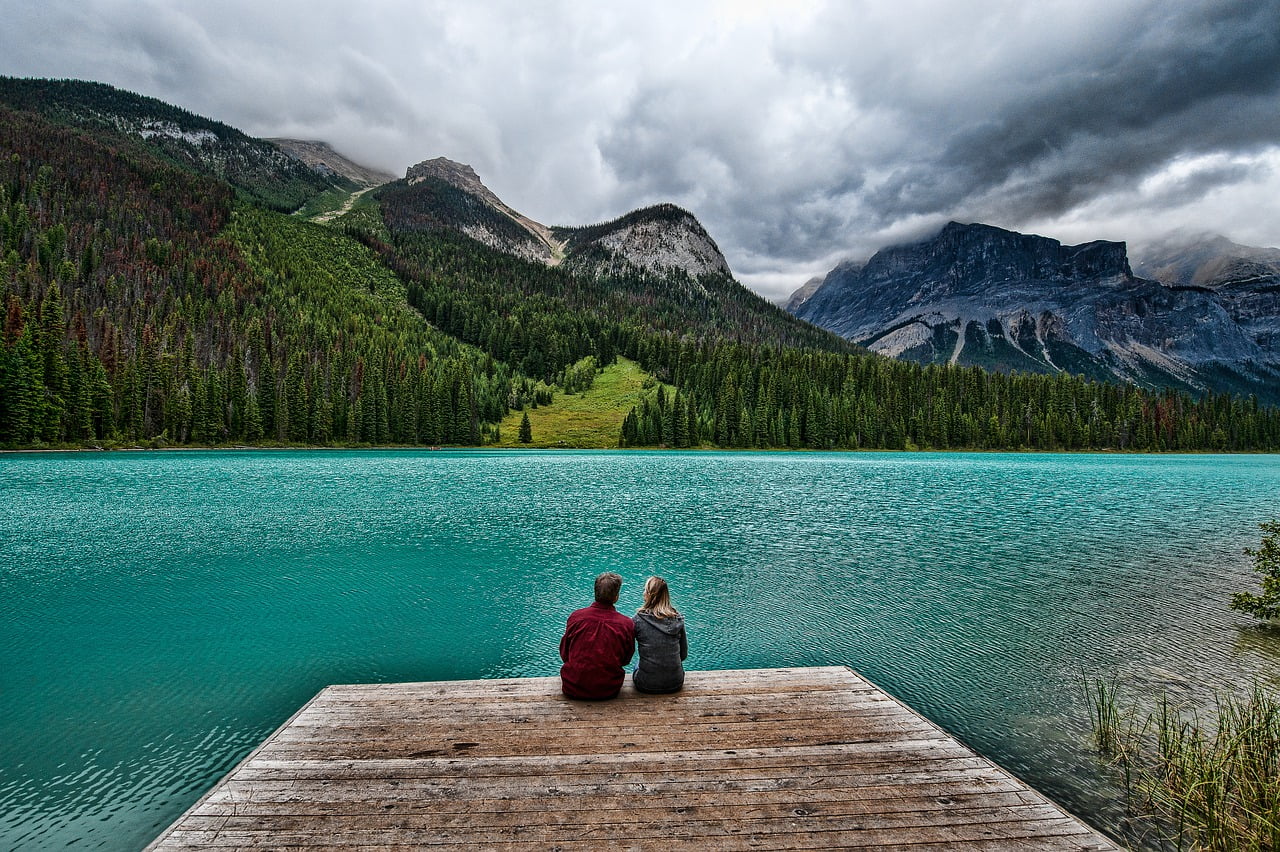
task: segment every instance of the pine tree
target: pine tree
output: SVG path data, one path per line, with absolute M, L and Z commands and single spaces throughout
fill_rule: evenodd
M 43 364 L 43 398 L 40 409 L 39 433 L 43 441 L 61 441 L 64 434 L 63 423 L 69 391 L 69 369 L 64 352 L 65 321 L 63 314 L 63 306 L 59 285 L 55 282 L 50 284 L 39 309 L 40 319 L 40 334 L 39 347 Z M 56 240 L 65 241 L 65 228 Z
M 519 427 L 518 438 L 521 443 L 527 444 L 532 442 L 532 427 L 527 412 L 523 412 L 521 422 Z
M 290 356 L 285 378 L 288 418 L 287 440 L 294 443 L 306 443 L 308 439 L 308 407 L 309 403 L 302 359 L 300 354 L 295 352 Z
M 3 393 L 0 397 L 0 415 L 4 418 L 0 425 L 4 432 L 0 437 L 17 445 L 28 445 L 34 440 L 37 429 L 40 398 L 43 393 L 40 360 L 32 341 L 32 328 L 29 324 L 22 331 L 13 346 L 6 349 L 5 363 L 0 374 L 0 389 Z
M 263 430 L 262 418 L 258 403 L 258 396 L 255 390 L 247 393 L 245 403 L 244 416 L 243 439 L 251 443 L 256 442 L 262 438 Z

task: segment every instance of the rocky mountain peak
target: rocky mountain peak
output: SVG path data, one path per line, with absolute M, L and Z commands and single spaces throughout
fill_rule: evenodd
M 563 257 L 563 248 L 553 235 L 550 228 L 526 216 L 507 205 L 481 181 L 478 175 L 470 165 L 456 162 L 444 157 L 437 157 L 411 166 L 406 172 L 406 181 L 411 186 L 430 180 L 439 181 L 462 192 L 503 220 L 508 220 L 516 226 L 517 234 L 512 238 L 509 225 L 498 225 L 472 213 L 466 222 L 457 223 L 459 230 L 491 247 L 550 265 L 557 265 Z
M 377 186 L 394 180 L 394 175 L 359 164 L 337 152 L 327 142 L 312 140 L 301 140 L 282 138 L 272 138 L 266 140 L 317 172 L 327 176 L 344 178 L 364 187 Z
M 444 157 L 437 157 L 409 167 L 406 173 L 406 178 L 411 185 L 427 178 L 440 179 L 462 190 L 478 195 L 493 195 L 484 185 L 475 171 L 470 165 L 456 162 Z
M 1016 233 L 986 225 L 951 222 L 927 240 L 880 250 L 863 266 L 843 264 L 832 270 L 810 297 L 792 303 L 793 314 L 883 354 L 929 363 L 969 364 L 1003 370 L 1082 373 L 1097 379 L 1130 381 L 1149 386 L 1170 386 L 1195 391 L 1248 389 L 1272 399 L 1280 371 L 1280 288 L 1264 273 L 1266 258 L 1257 253 L 1222 269 L 1236 276 L 1216 286 L 1174 287 L 1132 275 L 1124 242 L 1097 241 L 1071 246 L 1043 236 Z M 1171 263 L 1185 274 L 1204 276 L 1203 251 Z
M 555 232 L 564 239 L 569 252 L 600 257 L 597 262 L 612 266 L 622 262 L 648 273 L 663 275 L 677 270 L 695 278 L 710 274 L 731 277 L 730 267 L 714 241 L 693 214 L 673 204 L 661 204 L 636 210 L 614 220 L 596 225 L 579 228 L 560 228 Z
M 921 260 L 943 265 L 958 279 L 991 283 L 1019 279 L 1066 281 L 1081 278 L 1129 278 L 1133 275 L 1128 262 L 1126 245 L 1122 242 L 1096 241 L 1074 246 L 1065 246 L 1057 240 L 1033 234 L 1023 234 L 979 223 L 967 224 L 951 221 L 931 240 L 886 250 L 900 262 L 904 259 Z M 869 267 L 877 262 L 878 255 L 868 262 Z

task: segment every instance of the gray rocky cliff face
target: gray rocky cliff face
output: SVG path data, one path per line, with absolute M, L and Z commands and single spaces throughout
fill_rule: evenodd
M 693 218 L 689 218 L 675 225 L 661 222 L 640 222 L 618 230 L 599 239 L 598 244 L 641 269 L 661 273 L 676 269 L 694 276 L 705 274 L 730 275 L 728 264 L 713 241 Z
M 557 233 L 565 238 L 568 256 L 577 268 L 599 276 L 625 274 L 628 267 L 635 273 L 662 276 L 677 274 L 695 280 L 707 275 L 733 277 L 730 268 L 715 242 L 691 213 L 673 205 L 658 205 L 637 210 L 610 222 L 588 227 L 557 229 Z
M 1252 391 L 1267 399 L 1280 399 L 1280 363 L 1274 291 L 1238 282 L 1217 286 L 1172 286 L 1133 275 L 1124 243 L 1099 241 L 1070 247 L 1044 237 L 951 222 L 930 240 L 883 249 L 863 265 L 842 265 L 833 270 L 813 294 L 791 310 L 795 315 L 886 355 L 931 363 L 971 364 L 1001 370 L 1081 373 L 1096 379 L 1130 381 L 1149 387 L 1170 386 L 1195 391 L 1213 390 Z
M 482 207 L 498 217 L 497 226 L 491 218 L 476 214 L 458 218 L 457 226 L 464 234 L 492 248 L 530 260 L 556 266 L 562 258 L 562 246 L 553 236 L 550 228 L 527 217 L 507 205 L 483 183 L 470 165 L 458 163 L 443 157 L 439 157 L 410 166 L 406 173 L 406 181 L 412 185 L 428 180 L 436 180 L 453 187 L 466 195 L 472 208 Z
M 730 267 L 713 240 L 691 213 L 669 204 L 640 209 L 604 224 L 582 227 L 549 227 L 537 222 L 508 206 L 483 184 L 473 168 L 441 157 L 422 162 L 407 169 L 406 180 L 411 186 L 430 181 L 446 185 L 462 194 L 443 206 L 454 208 L 442 216 L 464 234 L 500 251 L 550 265 L 566 263 L 577 271 L 599 277 L 632 275 L 675 276 L 685 279 L 701 290 L 696 281 L 707 274 L 732 278 Z
M 328 175 L 342 177 L 352 181 L 362 187 L 373 187 L 395 180 L 393 175 L 361 165 L 338 153 L 327 143 L 320 141 L 310 141 L 280 138 L 272 138 L 266 140 L 316 171 Z

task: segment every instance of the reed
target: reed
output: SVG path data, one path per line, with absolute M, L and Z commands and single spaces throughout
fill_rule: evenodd
M 1131 810 L 1164 824 L 1178 846 L 1217 852 L 1280 849 L 1280 701 L 1257 684 L 1244 697 L 1220 696 L 1209 724 L 1163 698 L 1142 725 L 1122 723 L 1115 699 L 1115 684 L 1096 680 L 1090 684 L 1094 739 L 1100 753 L 1123 765 L 1126 775 L 1126 792 Z
M 1120 747 L 1120 738 L 1121 718 L 1117 703 L 1117 679 L 1090 678 L 1084 677 L 1085 696 L 1090 705 L 1094 744 L 1100 755 L 1109 758 L 1116 756 Z

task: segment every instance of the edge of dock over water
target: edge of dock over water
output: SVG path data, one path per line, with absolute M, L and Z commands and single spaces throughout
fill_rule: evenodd
M 673 695 L 645 695 L 626 684 L 617 700 L 585 703 L 562 697 L 558 677 L 334 686 L 322 690 L 147 848 L 156 852 L 267 848 L 417 849 L 438 847 L 591 849 L 602 847 L 667 849 L 675 842 L 705 849 L 786 849 L 840 846 L 884 850 L 1117 850 L 1116 844 L 846 667 L 688 672 L 684 690 Z

